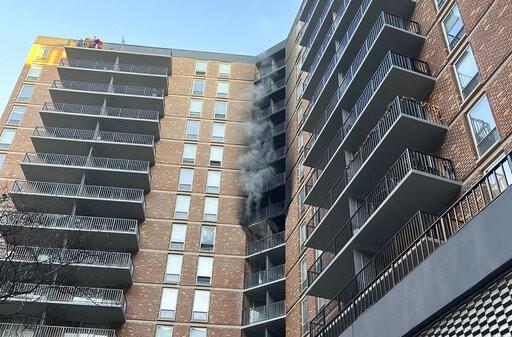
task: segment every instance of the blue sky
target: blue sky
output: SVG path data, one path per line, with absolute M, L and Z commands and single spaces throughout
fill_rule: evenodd
M 50 0 L 42 1 L 0 0 L 0 40 L 3 47 L 0 56 L 0 113 L 4 111 L 5 106 L 30 47 L 37 35 L 76 38 L 95 35 L 109 42 L 120 42 L 123 35 L 126 43 L 134 44 L 255 55 L 285 38 L 289 31 L 300 4 L 300 0 L 124 0 L 96 0 L 64 1 Z

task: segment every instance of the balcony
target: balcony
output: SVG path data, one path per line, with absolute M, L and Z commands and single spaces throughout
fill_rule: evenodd
M 24 270 L 24 266 L 28 266 L 33 274 L 39 271 L 42 273 L 48 273 L 50 277 L 56 276 L 56 280 L 47 280 L 50 281 L 60 281 L 66 283 L 85 285 L 92 284 L 100 286 L 112 286 L 127 287 L 132 284 L 132 277 L 133 267 L 130 253 L 111 252 L 56 248 L 22 246 L 18 246 L 3 248 L 0 252 L 1 258 L 7 260 L 9 265 L 13 265 L 12 271 L 19 273 Z M 65 273 L 56 273 L 56 269 Z M 13 267 L 18 264 L 20 267 Z
M 158 111 L 163 115 L 164 105 L 164 90 L 159 88 L 123 85 L 117 84 L 100 83 L 64 80 L 55 80 L 49 90 L 53 102 L 68 103 L 74 104 L 78 102 L 83 103 L 87 105 L 102 106 L 105 98 L 108 106 L 126 108 Z
M 4 218 L 0 225 L 4 228 L 5 239 L 8 243 L 47 247 L 60 244 L 66 240 L 69 247 L 85 249 L 117 251 L 126 252 L 134 252 L 138 250 L 139 234 L 137 220 L 131 219 L 92 217 L 85 216 L 38 213 L 16 213 L 11 216 Z
M 458 235 L 459 244 L 449 240 L 469 224 L 466 234 L 479 225 L 485 227 L 485 235 L 473 231 L 473 235 L 486 237 L 478 247 L 498 244 L 496 236 L 503 235 L 502 226 L 508 227 L 508 222 L 504 220 L 492 221 L 494 226 L 488 227 L 490 217 L 497 219 L 496 211 L 503 211 L 510 199 L 509 187 L 512 183 L 512 174 L 511 169 L 512 159 L 510 154 L 498 163 L 439 217 L 418 213 L 362 267 L 360 271 L 326 304 L 311 322 L 310 335 L 316 337 L 339 336 L 370 308 L 376 304 L 392 290 L 403 282 L 411 281 L 401 290 L 419 295 L 418 291 L 425 290 L 418 278 L 428 274 L 437 274 L 432 267 L 442 268 L 445 274 L 459 273 L 460 269 L 449 266 L 464 264 L 464 268 L 476 269 L 473 257 L 467 258 L 461 246 L 468 247 L 467 242 Z M 434 303 L 444 306 L 453 294 L 446 279 L 447 275 L 438 275 L 443 282 L 437 282 L 431 279 L 425 281 L 433 285 L 432 289 L 424 293 L 431 294 L 443 290 L 446 296 L 438 296 L 438 300 L 421 307 L 417 318 L 430 317 L 425 311 L 435 309 L 430 306 Z M 442 248 L 448 249 L 450 241 L 456 250 L 470 262 L 466 263 L 457 259 L 449 261 L 444 258 L 448 252 L 441 253 Z M 391 300 L 392 305 L 400 311 L 398 317 L 407 316 L 402 313 L 417 305 L 415 301 L 397 305 L 396 301 Z M 401 320 L 400 329 L 409 331 L 408 324 L 416 325 L 412 318 Z M 467 250 L 473 256 L 481 256 L 481 250 L 472 247 Z M 430 260 L 430 268 L 425 265 L 426 271 L 418 268 L 424 260 Z M 370 320 L 384 311 L 375 309 L 368 319 Z M 472 221 L 481 216 L 487 218 L 478 224 Z M 496 270 L 493 266 L 485 265 L 485 272 Z M 397 331 L 388 330 L 389 335 L 402 335 Z M 494 210 L 490 211 L 488 207 L 494 203 L 499 203 Z M 465 280 L 477 275 L 464 273 Z M 470 288 L 467 282 L 463 284 L 464 290 Z M 361 336 L 366 334 L 360 334 L 358 329 L 354 335 Z M 474 279 L 480 282 L 483 277 L 479 276 Z M 495 225 L 500 228 L 493 232 Z M 437 259 L 433 256 L 437 250 Z M 392 315 L 398 315 L 395 310 Z
M 0 323 L 0 336 L 5 337 L 66 337 L 77 336 L 100 337 L 116 337 L 116 333 L 114 329 L 103 329 L 91 328 L 73 327 L 59 326 L 39 325 L 8 323 Z
M 286 63 L 286 60 L 287 59 L 283 58 L 277 61 L 271 60 L 271 64 L 270 65 L 266 65 L 259 68 L 256 74 L 255 82 L 259 81 L 277 72 L 285 67 Z
M 286 83 L 284 77 L 280 79 L 275 81 L 274 80 L 270 80 L 266 83 L 262 83 L 258 85 L 257 89 L 257 93 L 255 95 L 254 100 L 257 101 L 274 94 L 278 91 L 285 88 Z
M 0 307 L 0 314 L 8 314 L 14 312 L 27 315 L 40 317 L 46 311 L 48 316 L 70 321 L 91 321 L 105 323 L 124 323 L 125 319 L 126 302 L 124 297 L 123 290 L 119 289 L 90 288 L 80 287 L 55 286 L 43 284 L 39 285 L 24 283 L 18 284 L 6 284 L 0 289 L 0 293 L 14 293 L 15 295 L 7 299 Z
M 284 202 L 276 202 L 278 203 L 271 204 L 265 207 L 259 209 L 255 211 L 251 214 L 246 222 L 249 227 L 256 225 L 261 221 L 274 218 L 285 214 L 286 210 Z
M 91 147 L 94 146 L 94 154 L 103 157 L 122 159 L 129 159 L 143 161 L 148 161 L 152 166 L 155 162 L 155 158 L 154 137 L 149 135 L 115 132 L 49 127 L 36 127 L 31 137 L 36 152 L 41 153 L 55 153 L 85 156 L 89 154 Z
M 304 202 L 325 208 L 326 190 L 336 190 L 335 199 L 341 195 L 338 206 L 345 207 L 341 214 L 348 214 L 348 196 L 361 199 L 393 163 L 398 156 L 409 147 L 424 152 L 432 152 L 444 138 L 447 128 L 441 121 L 439 112 L 436 108 L 415 100 L 397 97 L 389 106 L 384 115 L 370 132 L 358 150 L 353 154 L 353 158 L 348 165 L 344 165 L 345 153 L 339 150 L 340 138 L 334 138 L 310 176 L 306 184 L 307 197 Z M 330 208 L 336 199 L 327 202 Z
M 456 195 L 462 184 L 455 180 L 455 175 L 451 162 L 445 159 L 410 150 L 406 150 L 373 189 L 359 204 L 360 205 L 348 221 L 340 226 L 339 219 L 328 212 L 316 227 L 307 227 L 308 239 L 305 244 L 309 246 L 313 241 L 316 247 L 321 246 L 324 251 L 309 271 L 309 285 L 308 294 L 327 298 L 331 298 L 335 293 L 336 285 L 331 282 L 343 282 L 350 273 L 346 272 L 354 269 L 354 251 L 374 252 L 393 236 L 406 221 L 418 210 L 434 214 L 439 213 L 447 202 Z
M 286 181 L 286 172 L 282 172 L 274 176 L 264 184 L 264 186 L 263 190 L 265 191 L 269 191 L 280 186 L 284 185 Z
M 20 164 L 25 176 L 27 180 L 69 183 L 78 183 L 81 181 L 83 174 L 86 174 L 87 182 L 92 185 L 133 188 L 142 189 L 148 193 L 150 189 L 150 177 L 149 162 L 143 161 L 107 158 L 44 153 L 26 153 Z
M 72 59 L 81 59 L 104 62 L 114 62 L 118 59 L 120 63 L 142 65 L 154 67 L 167 68 L 167 73 L 171 75 L 172 49 L 123 44 L 111 43 L 105 42 L 102 49 L 87 48 L 80 45 L 77 40 L 72 40 L 65 48 L 66 56 Z
M 159 111 L 97 106 L 92 106 L 77 104 L 58 103 L 46 102 L 40 111 L 40 115 L 44 125 L 48 127 L 78 128 L 94 130 L 99 121 L 103 129 L 126 133 L 134 133 L 152 135 L 157 141 L 160 136 Z
M 61 59 L 57 66 L 59 76 L 61 80 L 67 80 L 71 81 L 76 80 L 88 82 L 107 83 L 113 78 L 115 83 L 148 87 L 162 88 L 166 95 L 168 85 L 167 76 L 168 72 L 167 68 L 135 64 L 128 64 L 90 60 Z
M 279 112 L 283 111 L 285 108 L 285 101 L 284 99 L 274 103 L 272 103 L 267 107 L 263 109 L 260 109 L 256 111 L 257 119 L 260 120 L 273 116 Z
M 311 17 L 312 13 L 312 8 L 317 5 L 315 4 L 320 0 L 304 0 L 306 1 L 302 1 L 302 3 L 298 13 L 299 13 L 298 20 L 302 21 L 307 23 Z
M 16 180 L 12 189 L 10 195 L 17 209 L 22 211 L 47 213 L 70 214 L 74 208 L 82 215 L 131 218 L 140 220 L 144 220 L 145 203 L 143 190 L 139 189 L 121 188 L 115 187 L 73 184 L 32 181 L 24 181 Z
M 278 291 L 280 296 L 284 296 L 285 265 L 283 264 L 255 273 L 247 275 L 245 279 L 245 295 L 253 297 L 264 297 L 267 292 L 274 294 Z
M 255 263 L 260 262 L 265 260 L 266 256 L 272 257 L 272 261 L 284 261 L 285 251 L 285 232 L 283 231 L 265 237 L 248 243 L 246 250 L 246 259 L 250 262 Z
M 243 325 L 244 332 L 248 335 L 264 335 L 261 333 L 266 329 L 283 331 L 284 327 L 285 309 L 285 301 L 279 301 L 267 305 L 254 308 L 244 311 L 243 316 Z
M 343 108 L 347 109 L 351 108 L 386 54 L 389 50 L 408 57 L 415 57 L 426 39 L 421 35 L 419 24 L 387 13 L 382 12 L 378 17 L 355 57 L 350 59 L 351 63 L 345 64 L 348 60 L 344 58 L 346 49 L 340 47 L 334 55 L 330 63 L 324 73 L 309 73 L 305 81 L 304 97 L 310 100 L 308 110 L 312 112 L 311 120 L 306 121 L 306 128 L 314 128 L 313 124 L 324 122 L 332 116 L 325 116 L 320 113 L 313 113 L 317 108 L 321 110 L 328 103 L 328 99 L 333 96 L 333 88 L 339 85 L 336 94 L 338 102 L 332 104 L 338 104 Z M 343 73 L 343 78 L 340 85 L 338 74 Z

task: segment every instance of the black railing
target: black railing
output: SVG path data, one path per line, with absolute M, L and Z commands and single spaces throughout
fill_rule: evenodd
M 497 164 L 429 226 L 432 216 L 418 213 L 395 235 L 331 301 L 327 303 L 310 323 L 310 335 L 314 337 L 337 337 L 351 325 L 364 312 L 383 297 L 435 251 L 467 224 L 471 220 L 512 185 L 512 157 L 510 153 Z
M 269 249 L 276 247 L 285 243 L 285 232 L 283 231 L 255 241 L 249 242 L 246 249 L 246 255 L 251 255 Z
M 410 99 L 397 97 L 389 106 L 386 112 L 374 128 L 370 133 L 353 158 L 341 173 L 337 180 L 331 187 L 321 203 L 319 207 L 308 222 L 307 227 L 308 237 L 323 218 L 335 201 L 358 171 L 394 123 L 402 115 L 406 115 L 429 121 L 435 123 L 441 124 L 440 115 L 436 109 L 421 102 Z M 323 172 L 341 144 L 340 132 L 334 138 L 326 149 L 324 154 L 315 168 L 310 175 L 305 185 L 307 196 L 320 178 Z
M 74 114 L 108 117 L 116 117 L 134 119 L 159 121 L 159 112 L 152 110 L 145 110 L 125 108 L 109 107 L 64 103 L 45 102 L 42 108 L 42 111 L 67 113 Z
M 55 80 L 50 88 L 92 92 L 110 93 L 128 95 L 133 95 L 149 97 L 163 98 L 164 94 L 164 90 L 160 88 L 156 88 L 133 86 L 99 83 L 84 82 L 80 81 L 59 80 Z
M 265 270 L 247 275 L 245 279 L 245 289 L 248 289 L 276 281 L 280 279 L 284 278 L 285 272 L 285 265 L 279 265 Z
M 340 229 L 311 267 L 308 272 L 308 281 L 311 285 L 318 277 L 330 264 L 336 255 L 343 250 L 345 246 L 356 233 L 365 225 L 367 221 L 383 203 L 390 194 L 396 189 L 411 170 L 416 170 L 432 174 L 449 179 L 454 180 L 455 176 L 452 164 L 449 160 L 411 150 L 405 151 L 373 189 L 365 198 L 361 205 L 344 225 Z

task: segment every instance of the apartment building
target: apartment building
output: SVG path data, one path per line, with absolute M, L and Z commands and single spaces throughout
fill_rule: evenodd
M 12 266 L 63 266 L 40 286 L 24 282 L 13 285 L 16 293 L 0 303 L 0 336 L 156 336 L 160 337 L 399 336 L 506 336 L 510 334 L 511 249 L 509 220 L 512 201 L 510 94 L 512 7 L 506 0 L 467 1 L 457 0 L 304 0 L 286 39 L 255 56 L 106 43 L 101 48 L 77 39 L 38 37 L 31 49 L 1 120 L 0 157 L 3 192 L 9 194 L 16 209 L 30 215 L 30 221 L 1 223 L 2 228 L 16 228 L 15 238 L 6 237 Z

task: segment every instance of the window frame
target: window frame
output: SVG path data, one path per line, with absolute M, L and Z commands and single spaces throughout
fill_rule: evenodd
M 191 320 L 197 322 L 208 322 L 209 317 L 209 313 L 211 301 L 211 291 L 209 290 L 196 289 L 194 292 L 192 307 L 192 311 Z M 197 303 L 196 305 L 196 300 L 198 297 L 199 299 L 198 294 L 208 294 L 208 295 L 206 303 Z M 203 307 L 204 305 L 207 309 L 207 311 L 205 311 L 195 310 L 199 308 L 195 308 L 197 307 Z M 204 319 L 203 316 L 197 316 L 199 315 L 204 315 Z M 203 299 L 202 297 L 201 300 Z
M 205 192 L 208 193 L 220 194 L 222 181 L 222 171 L 216 170 L 208 170 L 207 173 L 206 185 Z M 219 176 L 219 180 L 218 178 L 219 183 L 218 186 L 209 185 L 210 178 L 210 174 L 214 174 Z
M 462 18 L 462 14 L 460 13 L 460 9 L 457 3 L 454 3 L 450 9 L 441 21 L 441 25 L 445 42 L 448 49 L 449 53 L 453 51 L 461 42 L 464 36 L 466 35 L 464 22 Z M 455 8 L 456 6 L 458 9 L 460 19 L 462 23 L 462 29 L 464 33 L 460 38 L 458 42 L 452 47 L 449 40 L 448 39 L 448 32 L 446 31 L 445 22 L 448 18 L 448 17 L 452 12 Z M 437 0 L 433 1 L 437 2 Z
M 226 123 L 218 122 L 213 122 L 212 124 L 212 128 L 211 141 L 214 142 L 222 143 L 225 142 L 226 128 Z M 219 136 L 215 135 L 215 128 L 217 127 L 221 127 L 222 129 L 222 136 Z
M 208 69 L 208 60 L 196 60 L 195 65 L 195 67 L 194 74 L 198 76 L 206 76 Z M 199 64 L 204 64 L 204 73 L 203 71 L 199 71 L 198 73 L 198 65 L 201 65 Z
M 222 78 L 230 78 L 231 72 L 231 70 L 232 64 L 227 62 L 221 62 L 220 61 L 219 66 L 218 76 Z M 221 72 L 222 65 L 223 66 L 227 66 L 228 70 L 227 72 Z
M 200 233 L 199 248 L 200 252 L 214 252 L 216 244 L 216 227 L 217 226 L 204 224 L 205 225 L 201 225 Z M 203 229 L 207 229 L 205 228 L 212 229 L 213 231 L 213 239 L 211 244 L 203 242 Z
M 20 89 L 16 98 L 16 101 L 25 103 L 30 102 L 31 98 L 32 99 L 35 89 L 36 85 L 33 83 L 23 83 L 20 88 Z M 32 91 L 29 98 L 22 98 L 21 95 L 25 87 L 32 87 Z
M 197 96 L 204 96 L 205 89 L 206 85 L 206 80 L 204 79 L 193 79 L 192 90 L 192 95 Z M 196 83 L 203 83 L 202 86 L 202 90 L 200 93 L 197 91 L 195 91 Z
M 201 117 L 203 111 L 204 105 L 204 101 L 203 99 L 195 98 L 191 98 L 189 104 L 189 116 L 192 117 L 198 118 Z M 198 112 L 192 110 L 193 102 L 198 103 L 200 103 L 200 108 Z
M 196 120 L 187 120 L 186 124 L 185 135 L 185 139 L 187 140 L 196 141 L 199 139 L 200 129 L 201 126 L 200 121 Z M 190 131 L 194 131 L 197 130 L 197 133 L 193 133 Z
M 220 198 L 216 196 L 205 196 L 204 198 L 203 217 L 203 221 L 214 222 L 218 222 L 220 203 Z M 206 213 L 207 207 L 207 200 L 215 200 L 215 206 L 216 208 L 215 213 Z M 208 207 L 212 206 L 213 205 L 209 205 Z
M 223 166 L 224 152 L 224 147 L 222 146 L 211 145 L 210 147 L 209 154 L 209 166 L 214 167 L 221 167 Z M 215 150 L 213 149 L 220 151 L 220 160 L 212 160 L 212 150 Z
M 214 105 L 213 115 L 214 119 L 220 119 L 225 120 L 227 119 L 228 111 L 228 101 L 220 100 L 215 100 Z M 224 105 L 225 105 L 225 111 L 223 116 L 222 117 L 218 117 L 221 116 L 217 114 L 217 104 L 220 103 Z
M 181 281 L 181 277 L 183 265 L 183 255 L 177 254 L 168 254 L 167 256 L 165 272 L 164 277 L 164 282 L 170 284 L 179 284 Z M 179 264 L 178 273 L 170 273 L 170 264 L 172 262 Z M 178 259 L 175 261 L 170 261 L 174 259 Z
M 181 251 L 185 249 L 187 230 L 188 228 L 187 224 L 179 223 L 172 223 L 171 229 L 171 233 L 169 247 L 170 250 Z M 183 242 L 177 241 L 173 241 L 173 235 L 175 228 L 184 228 L 183 237 Z
M 196 330 L 202 333 L 205 333 L 201 336 L 198 337 L 207 337 L 207 328 L 199 327 L 190 327 L 189 332 L 189 337 L 197 337 L 194 335 L 192 335 L 193 330 Z
M 188 220 L 188 219 L 190 215 L 190 211 L 191 197 L 190 195 L 178 194 L 177 193 L 175 204 L 174 215 L 174 219 L 183 220 Z M 186 215 L 184 211 L 178 211 L 178 199 L 182 199 L 180 198 L 184 198 L 184 200 L 188 200 L 188 205 Z M 181 213 L 183 213 L 183 215 L 178 216 L 178 212 Z
M 471 45 L 468 44 L 454 62 L 453 65 L 453 69 L 455 74 L 456 80 L 459 90 L 459 92 L 464 102 L 465 101 L 476 91 L 476 89 L 481 82 L 478 83 L 471 92 L 466 95 L 464 94 L 464 90 L 471 82 L 476 76 L 480 76 L 480 73 L 478 65 L 472 49 Z M 466 86 L 466 87 L 462 88 L 457 67 L 458 62 L 460 61 L 465 54 L 467 50 L 470 50 L 477 69 L 477 73 L 473 76 Z
M 194 165 L 196 161 L 197 153 L 197 144 L 189 143 L 184 143 L 182 154 L 182 164 Z M 193 148 L 194 150 L 194 154 L 193 158 L 186 158 L 185 155 L 186 151 L 184 150 L 187 148 Z
M 159 313 L 158 317 L 159 319 L 170 320 L 174 320 L 176 317 L 176 312 L 177 304 L 179 296 L 179 290 L 176 288 L 165 287 L 163 288 L 162 288 L 160 305 L 159 308 Z M 171 299 L 174 305 L 174 308 L 172 308 L 172 304 L 169 308 L 163 308 L 164 296 L 164 295 L 167 292 L 171 294 L 175 297 L 174 300 L 171 296 L 170 301 Z M 162 311 L 164 311 L 169 312 L 170 316 L 168 317 L 162 315 Z
M 192 191 L 193 187 L 194 177 L 195 171 L 193 168 L 187 167 L 181 167 L 179 172 L 178 183 L 178 191 L 183 191 L 188 192 Z M 187 182 L 183 183 L 181 178 L 186 177 L 187 180 L 188 178 L 187 173 L 188 175 L 190 171 L 191 172 L 190 179 L 190 183 Z M 184 176 L 183 172 L 187 172 Z
M 214 258 L 211 256 L 198 256 L 196 275 L 196 283 L 197 285 L 206 286 L 210 286 L 212 282 L 213 274 L 214 262 Z M 200 275 L 200 260 L 205 261 L 206 259 L 210 262 L 208 262 L 210 268 L 209 269 L 209 275 Z
M 228 98 L 229 96 L 230 87 L 230 83 L 229 81 L 225 81 L 219 80 L 221 81 L 217 81 L 216 92 L 216 97 L 221 98 Z M 223 85 L 226 85 L 226 89 L 227 89 L 225 93 L 220 91 L 219 89 L 222 88 Z
M 6 126 L 7 125 L 19 126 L 21 123 L 26 113 L 27 107 L 22 105 L 13 105 L 8 118 L 6 122 Z M 23 110 L 20 114 L 20 112 L 18 112 L 21 116 L 17 122 L 14 122 L 17 120 L 13 119 L 13 114 L 17 108 L 19 108 Z
M 158 333 L 159 328 L 169 328 L 170 330 L 170 335 L 163 336 L 166 337 L 173 337 L 173 335 L 174 329 L 172 325 L 169 325 L 157 324 L 155 328 L 155 337 L 161 337 Z
M 39 65 L 33 64 L 32 63 L 29 69 L 25 78 L 26 81 L 38 81 L 42 73 L 43 69 L 43 67 Z M 30 74 L 32 69 L 38 69 L 38 72 L 37 77 L 31 76 Z
M 4 127 L 0 134 L 0 150 L 10 150 L 11 148 L 17 133 L 17 129 L 15 128 Z M 6 135 L 6 133 L 12 134 L 12 138 L 10 141 L 10 143 L 4 142 L 4 135 Z
M 473 142 L 478 158 L 482 158 L 494 148 L 495 144 L 499 143 L 501 137 L 496 124 L 495 116 L 488 98 L 486 94 L 484 94 L 467 110 L 466 116 L 468 123 L 469 128 Z M 490 116 L 492 117 L 494 124 L 494 128 L 483 138 L 481 142 L 486 138 L 493 133 L 494 129 L 495 130 L 498 138 L 494 143 L 487 148 L 484 152 L 480 153 L 477 140 L 472 125 L 470 113 L 486 98 L 489 109 Z

